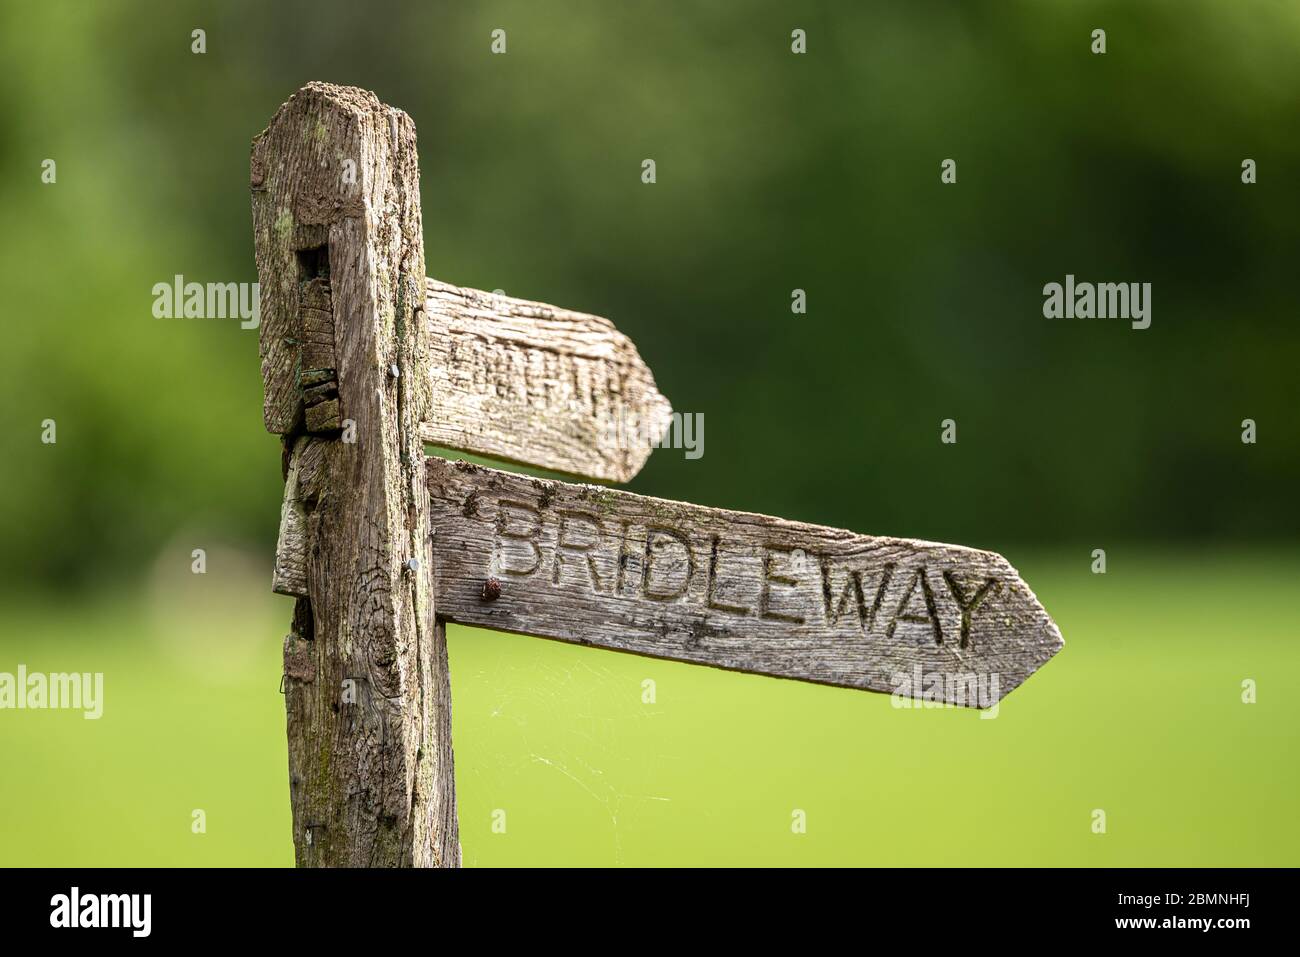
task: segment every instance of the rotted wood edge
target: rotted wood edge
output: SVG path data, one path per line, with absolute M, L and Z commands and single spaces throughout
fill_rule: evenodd
M 549 305 L 428 280 L 424 323 L 430 352 L 428 370 L 432 388 L 430 418 L 420 424 L 421 436 L 427 443 L 592 480 L 626 483 L 638 473 L 668 426 L 673 411 L 632 341 L 605 318 Z

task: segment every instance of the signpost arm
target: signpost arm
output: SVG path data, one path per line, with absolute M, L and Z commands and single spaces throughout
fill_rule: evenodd
M 253 144 L 250 181 L 261 300 L 260 348 L 267 429 L 284 437 L 287 478 L 275 588 L 299 598 L 284 652 L 289 764 L 296 862 L 301 866 L 457 866 L 459 853 L 450 731 L 450 697 L 444 632 L 435 615 L 426 468 L 419 428 L 432 406 L 422 318 L 426 295 L 415 129 L 410 117 L 358 89 L 311 82 L 286 102 Z
M 530 478 L 472 464 L 428 459 L 440 616 L 451 622 L 728 669 L 985 708 L 994 706 L 1053 656 L 1064 645 L 1059 630 L 1017 571 L 999 554 L 966 547 L 849 532 L 766 516 L 652 498 L 603 487 Z

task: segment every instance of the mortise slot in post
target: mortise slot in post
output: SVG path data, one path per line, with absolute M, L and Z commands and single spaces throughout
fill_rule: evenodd
M 330 282 L 329 247 L 328 243 L 295 251 L 299 284 L 299 307 L 297 335 L 299 351 L 298 384 L 305 413 L 305 426 L 308 432 L 320 434 L 337 431 L 341 426 L 341 414 L 338 398 L 332 294 Z
M 300 282 L 305 282 L 315 278 L 322 278 L 328 280 L 330 276 L 329 251 L 328 243 L 316 247 L 301 249 L 296 252 L 298 267 L 298 278 Z

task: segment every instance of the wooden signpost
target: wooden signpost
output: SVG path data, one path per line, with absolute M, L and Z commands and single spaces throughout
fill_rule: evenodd
M 459 864 L 445 623 L 451 621 L 723 668 L 869 690 L 920 695 L 924 687 L 899 675 L 995 676 L 995 695 L 973 702 L 958 681 L 935 684 L 940 700 L 986 707 L 1020 684 L 1063 646 L 1058 629 L 1014 569 L 997 554 L 956 546 L 868 536 L 762 516 L 649 498 L 598 486 L 548 481 L 425 455 L 426 442 L 590 479 L 627 482 L 642 467 L 652 446 L 610 441 L 612 422 L 622 435 L 659 436 L 671 411 L 632 343 L 603 318 L 449 285 L 425 277 L 414 127 L 409 117 L 360 90 L 313 82 L 292 96 L 253 143 L 250 181 L 262 307 L 260 340 L 267 429 L 282 436 L 286 485 L 272 587 L 297 599 L 284 667 L 295 851 L 299 866 L 455 866 Z

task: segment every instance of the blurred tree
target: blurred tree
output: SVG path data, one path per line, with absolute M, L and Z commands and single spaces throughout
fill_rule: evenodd
M 796 12 L 775 1 L 728 8 L 687 3 L 261 4 L 81 5 L 58 1 L 0 11 L 7 135 L 0 142 L 0 271 L 6 315 L 0 386 L 10 424 L 0 440 L 7 476 L 0 512 L 6 584 L 84 583 L 133 573 L 177 528 L 203 526 L 270 551 L 280 493 L 278 447 L 261 429 L 256 334 L 229 320 L 155 320 L 150 289 L 177 274 L 200 281 L 254 280 L 247 193 L 248 142 L 290 92 L 313 77 L 364 86 L 411 113 L 420 129 L 427 262 L 439 278 L 607 314 L 637 342 L 677 409 L 707 416 L 705 457 L 660 450 L 635 486 L 648 492 L 856 528 L 983 544 L 1136 538 L 1230 540 L 1296 537 L 1298 468 L 1295 295 L 1300 7 L 1276 2 L 818 4 Z M 1065 277 L 1153 283 L 1153 327 L 1042 318 L 1042 286 Z M 1258 445 L 1239 442 L 1242 418 L 1259 422 Z M 959 422 L 957 445 L 939 443 L 943 418 Z M 491 53 L 491 30 L 507 30 L 508 53 Z M 790 312 L 792 289 L 807 290 L 807 314 Z M 58 421 L 57 445 L 40 443 L 44 419 Z M 1089 52 L 1095 27 L 1107 29 L 1107 53 Z M 1258 163 L 1258 184 L 1240 182 L 1245 157 Z M 957 160 L 957 183 L 940 182 L 943 159 Z M 57 182 L 41 183 L 44 159 L 57 160 Z M 641 183 L 643 159 L 656 160 L 656 183 Z M 807 53 L 791 52 L 793 29 L 806 31 Z M 193 29 L 206 30 L 206 53 L 191 52 Z

